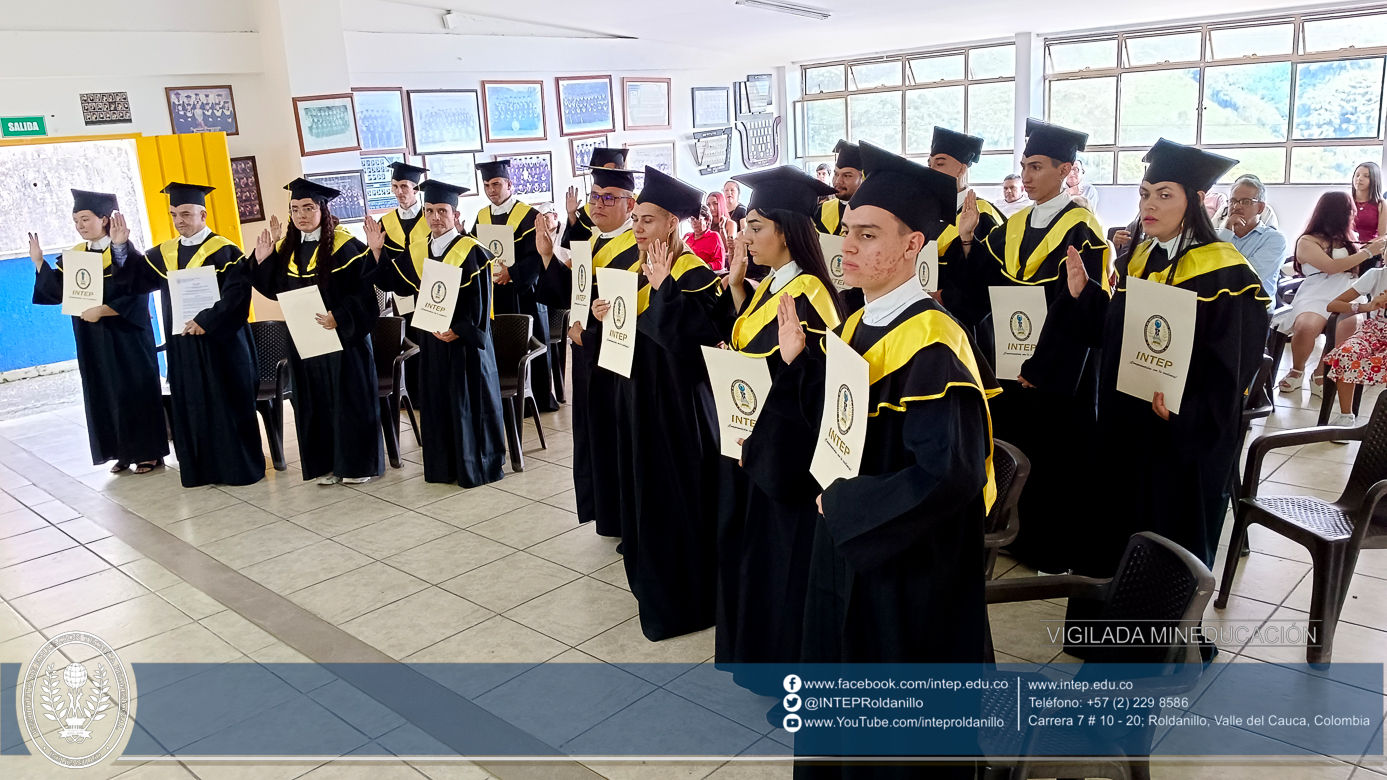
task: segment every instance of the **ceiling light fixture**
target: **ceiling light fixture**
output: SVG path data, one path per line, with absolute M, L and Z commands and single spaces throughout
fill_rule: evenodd
M 818 20 L 826 20 L 832 15 L 828 12 L 820 9 L 777 0 L 734 0 L 735 5 L 772 11 L 800 16 Z

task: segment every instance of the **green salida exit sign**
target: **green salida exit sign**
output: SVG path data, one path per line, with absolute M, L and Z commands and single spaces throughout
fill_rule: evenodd
M 47 136 L 45 117 L 41 116 L 13 117 L 0 117 L 0 137 L 22 137 Z

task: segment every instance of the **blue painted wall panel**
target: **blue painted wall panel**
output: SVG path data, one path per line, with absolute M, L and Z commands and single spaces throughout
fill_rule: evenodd
M 60 306 L 39 306 L 31 303 L 35 273 L 31 258 L 22 257 L 0 261 L 0 371 L 4 371 L 72 360 L 76 357 L 71 317 L 62 315 Z M 50 263 L 55 262 L 60 255 L 56 252 L 48 257 Z

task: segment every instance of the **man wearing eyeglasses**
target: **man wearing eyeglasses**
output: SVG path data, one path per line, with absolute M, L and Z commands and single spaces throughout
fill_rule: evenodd
M 1277 229 L 1262 222 L 1266 207 L 1266 190 L 1259 178 L 1251 174 L 1244 174 L 1234 181 L 1228 205 L 1228 218 L 1224 228 L 1219 231 L 1220 238 L 1234 245 L 1253 267 L 1267 292 L 1274 302 L 1281 267 L 1287 256 L 1287 240 Z

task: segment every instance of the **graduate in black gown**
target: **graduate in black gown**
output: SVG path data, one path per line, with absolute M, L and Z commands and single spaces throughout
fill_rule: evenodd
M 987 398 L 998 393 L 996 382 L 962 326 L 921 289 L 914 275 L 917 252 L 944 229 L 955 202 L 954 179 L 863 142 L 861 146 L 867 177 L 847 212 L 844 271 L 850 282 L 863 289 L 866 304 L 840 327 L 842 339 L 869 362 L 871 383 L 867 404 L 854 406 L 851 414 L 866 416 L 866 434 L 858 477 L 834 480 L 824 491 L 809 477 L 797 489 L 818 501 L 822 513 L 817 520 L 804 619 L 802 663 L 981 663 L 984 657 L 986 614 L 981 570 L 984 518 L 996 496 Z M 743 463 L 753 481 L 772 474 L 806 474 L 818 443 L 826 367 L 823 351 L 806 349 L 806 336 L 790 301 L 781 298 L 778 311 L 781 356 L 788 364 L 780 371 L 756 427 L 743 446 Z M 817 763 L 795 766 L 795 778 L 886 777 L 935 778 L 972 777 L 972 767 L 839 766 Z
M 573 350 L 571 385 L 574 448 L 573 475 L 579 523 L 594 522 L 597 535 L 616 538 L 621 536 L 621 495 L 617 460 L 616 425 L 616 385 L 632 381 L 598 366 L 603 326 L 590 312 L 586 323 L 571 323 L 568 334 Z M 634 206 L 634 172 L 619 169 L 593 168 L 593 182 L 587 200 L 596 233 L 589 238 L 593 268 L 637 269 L 641 253 L 632 230 L 631 213 Z M 572 302 L 573 269 L 554 261 L 553 248 L 546 243 L 541 247 L 544 266 L 538 294 L 548 305 L 567 307 Z M 598 294 L 595 277 L 585 281 L 590 287 L 591 302 Z
M 430 239 L 414 241 L 406 251 L 390 250 L 380 225 L 367 221 L 368 244 L 379 263 L 368 279 L 396 295 L 418 296 L 425 260 L 436 260 L 462 269 L 460 290 L 450 329 L 440 332 L 416 333 L 421 350 L 420 384 L 425 481 L 474 487 L 503 479 L 505 440 L 498 373 L 491 333 L 491 256 L 473 237 L 458 234 L 458 198 L 469 189 L 432 179 L 421 184 Z
M 979 160 L 985 139 L 936 126 L 933 132 L 929 162 L 930 168 L 955 177 L 958 182 L 957 211 L 961 211 L 970 192 L 968 176 L 970 166 Z M 938 294 L 936 298 L 947 308 L 960 305 L 951 300 L 967 289 L 966 257 L 958 237 L 957 212 L 939 237 L 937 245 L 939 263 Z M 974 197 L 980 221 L 974 230 L 975 235 L 985 236 L 1005 219 L 990 202 Z M 976 342 L 980 344 L 992 344 L 992 329 L 990 312 L 971 328 Z M 986 262 L 983 258 L 973 255 L 974 262 Z
M 850 201 L 863 181 L 862 161 L 858 145 L 841 139 L 834 147 L 835 167 L 832 182 L 836 197 L 824 201 L 820 204 L 814 217 L 814 225 L 819 232 L 831 235 L 845 236 L 847 231 L 843 218 L 849 206 Z M 851 288 L 841 291 L 840 297 L 846 311 L 850 313 L 860 309 L 864 303 L 861 290 Z M 836 276 L 841 276 L 841 268 L 830 258 L 826 258 L 830 265 L 830 272 Z
M 995 436 L 1017 447 L 1031 460 L 1032 472 L 1020 499 L 1021 529 L 1009 550 L 1023 562 L 1047 574 L 1078 568 L 1084 556 L 1083 536 L 1101 512 L 1096 489 L 1075 489 L 1068 464 L 1095 462 L 1098 354 L 1090 334 L 1075 331 L 1047 317 L 1030 356 L 1018 376 L 997 377 L 1005 391 L 992 407 Z M 950 312 L 971 328 L 984 321 L 991 311 L 989 286 L 1042 287 L 1050 310 L 1064 293 L 1068 248 L 1074 248 L 1090 277 L 1106 284 L 1110 250 L 1094 214 L 1070 201 L 1062 185 L 1087 138 L 1085 134 L 1030 119 L 1023 159 L 1022 182 L 1035 204 L 1018 212 L 984 236 L 976 232 L 983 219 L 974 193 L 968 193 L 957 223 L 962 252 L 967 280 L 945 298 Z M 1095 488 L 1103 476 L 1095 470 L 1087 487 Z M 979 343 L 984 355 L 995 355 L 993 344 Z
M 373 285 L 364 279 L 372 264 L 370 249 L 340 225 L 327 204 L 341 193 L 334 189 L 300 178 L 285 186 L 290 192 L 291 223 L 283 240 L 274 240 L 270 229 L 262 232 L 255 249 L 251 276 L 254 287 L 268 298 L 277 299 L 278 293 L 317 285 L 328 311 L 316 318 L 321 327 L 337 331 L 343 350 L 305 359 L 300 357 L 291 340 L 289 357 L 294 386 L 292 399 L 303 477 L 327 485 L 343 482 L 361 483 L 384 473 L 384 450 L 378 399 L 378 382 L 370 338 L 380 312 Z
M 639 283 L 636 344 L 630 379 L 614 385 L 616 428 L 602 433 L 616 438 L 623 556 L 628 580 L 639 605 L 642 631 L 653 642 L 711 627 L 715 620 L 717 567 L 715 557 L 719 446 L 718 422 L 700 347 L 718 345 L 731 310 L 719 278 L 703 260 L 687 250 L 678 236 L 679 222 L 700 212 L 704 193 L 649 166 L 633 215 L 633 235 L 641 251 L 642 277 Z M 593 301 L 594 318 L 602 321 L 611 308 L 605 299 Z
M 114 194 L 74 190 L 73 224 L 84 241 L 71 249 L 78 251 L 100 252 L 104 271 L 102 303 L 72 318 L 93 465 L 115 460 L 111 473 L 118 473 L 135 464 L 135 473 L 146 473 L 161 464 L 168 451 L 167 429 L 162 403 L 162 392 L 147 293 L 128 293 L 112 283 L 113 264 L 130 252 L 129 231 Z M 37 269 L 32 301 L 43 306 L 63 304 L 63 268 L 60 260 L 55 268 L 46 264 L 37 234 L 29 233 L 30 255 Z
M 1083 573 L 1110 577 L 1131 534 L 1150 530 L 1178 543 L 1212 567 L 1228 503 L 1229 476 L 1237 461 L 1245 394 L 1261 365 L 1268 323 L 1267 298 L 1254 269 L 1232 245 L 1218 239 L 1203 205 L 1204 195 L 1237 161 L 1161 139 L 1144 158 L 1149 164 L 1141 186 L 1139 228 L 1130 258 L 1118 268 L 1118 286 L 1110 299 L 1099 282 L 1073 268 L 1067 275 L 1067 288 L 1059 314 L 1074 322 L 1101 322 L 1102 369 L 1099 388 L 1100 464 L 1124 464 L 1111 481 L 1106 506 L 1121 509 L 1108 512 L 1099 530 L 1109 530 L 1105 547 Z M 1129 278 L 1143 279 L 1191 291 L 1198 296 L 1192 355 L 1178 413 L 1171 413 L 1161 392 L 1146 400 L 1117 391 Z M 1094 332 L 1086 323 L 1082 332 Z
M 799 660 L 810 556 L 818 511 L 812 494 L 804 489 L 805 473 L 770 469 L 761 474 L 768 482 L 753 482 L 734 459 L 721 457 L 717 555 L 719 559 L 716 659 L 717 663 L 792 663 Z M 810 349 L 820 349 L 825 330 L 836 329 L 843 319 L 842 307 L 827 269 L 812 220 L 818 198 L 834 190 L 798 168 L 785 166 L 733 178 L 752 188 L 745 228 L 737 239 L 728 277 L 728 290 L 738 315 L 725 339 L 728 347 L 745 355 L 764 360 L 773 378 L 785 365 L 779 353 L 778 300 L 787 296 L 793 303 L 796 319 L 810 333 Z M 748 257 L 773 272 L 755 288 L 743 279 Z
M 415 241 L 427 241 L 431 235 L 427 220 L 423 218 L 423 206 L 418 196 L 418 187 L 428 169 L 400 162 L 394 162 L 389 165 L 391 169 L 391 189 L 399 205 L 382 215 L 378 221 L 385 234 L 385 247 L 393 252 L 405 252 Z M 419 385 L 418 374 L 420 357 L 417 355 L 406 359 L 404 366 L 405 387 L 411 391 Z M 401 300 L 397 298 L 396 305 L 408 328 L 412 318 L 413 299 Z M 366 218 L 367 224 L 375 221 L 369 214 Z
M 572 242 L 589 240 L 593 234 L 594 225 L 590 205 L 582 198 L 578 187 L 570 187 L 566 196 L 566 205 L 567 217 L 560 245 L 565 248 L 571 247 Z M 600 168 L 617 169 L 624 169 L 628 150 L 623 148 L 595 147 L 592 152 L 589 162 L 589 171 Z
M 137 293 L 161 292 L 169 385 L 172 398 L 174 444 L 182 486 L 193 487 L 209 484 L 249 485 L 264 478 L 265 464 L 256 405 L 259 377 L 248 319 L 251 295 L 248 262 L 239 246 L 207 228 L 206 196 L 214 187 L 173 182 L 161 191 L 169 196 L 171 218 L 180 237 L 167 240 L 143 254 L 133 248 L 113 276 L 118 284 Z M 214 267 L 220 299 L 184 324 L 173 321 L 169 276 L 172 271 Z
M 477 163 L 478 179 L 483 182 L 484 192 L 490 203 L 478 212 L 472 233 L 475 238 L 477 225 L 507 225 L 514 235 L 514 263 L 508 267 L 497 265 L 494 269 L 494 313 L 511 314 L 526 314 L 532 317 L 532 335 L 542 344 L 549 344 L 548 308 L 537 300 L 536 289 L 543 266 L 542 260 L 536 248 L 536 220 L 540 213 L 515 197 L 513 185 L 509 177 L 509 160 Z M 557 411 L 558 405 L 552 391 L 550 361 L 547 353 L 531 364 L 531 381 L 537 407 L 542 412 Z

